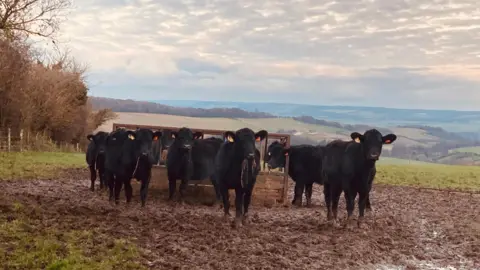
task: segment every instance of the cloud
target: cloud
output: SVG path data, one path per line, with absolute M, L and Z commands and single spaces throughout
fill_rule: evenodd
M 129 97 L 139 99 L 161 99 L 167 97 L 173 99 L 250 100 L 254 97 L 261 97 L 265 101 L 382 106 L 469 109 L 479 109 L 480 66 L 480 10 L 474 0 L 438 0 L 433 2 L 424 0 L 393 0 L 389 1 L 369 0 L 356 1 L 350 0 L 326 1 L 287 0 L 243 1 L 214 0 L 210 1 L 181 0 L 90 1 L 79 1 L 62 28 L 61 40 L 65 42 L 80 61 L 89 63 L 92 94 L 114 97 Z M 242 91 L 241 96 L 232 91 Z

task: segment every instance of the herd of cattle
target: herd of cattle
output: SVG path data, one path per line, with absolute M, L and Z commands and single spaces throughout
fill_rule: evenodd
M 260 171 L 260 152 L 256 147 L 256 142 L 260 142 L 268 136 L 268 131 L 262 130 L 256 133 L 248 128 L 225 132 L 222 138 L 204 138 L 203 132 L 193 132 L 189 128 L 183 127 L 177 131 L 165 130 L 155 132 L 149 129 L 128 130 L 120 128 L 109 133 L 100 132 L 86 136 L 90 142 L 85 156 L 91 173 L 91 188 L 93 192 L 98 170 L 101 190 L 106 185 L 109 189 L 109 200 L 114 200 L 118 205 L 120 192 L 124 185 L 127 204 L 132 200 L 131 178 L 135 178 L 141 183 L 140 194 L 142 207 L 146 202 L 148 188 L 151 178 L 152 165 L 159 162 L 160 149 L 168 149 L 166 164 L 169 185 L 169 200 L 173 200 L 176 192 L 176 182 L 181 179 L 178 200 L 182 201 L 189 181 L 210 179 L 214 187 L 217 201 L 223 201 L 225 218 L 229 217 L 229 189 L 234 189 L 236 214 L 234 225 L 238 226 L 245 221 L 257 176 Z M 302 206 L 302 198 L 305 190 L 307 207 L 311 204 L 313 183 L 323 185 L 328 220 L 336 222 L 340 195 L 344 191 L 349 221 L 353 213 L 355 197 L 359 195 L 359 211 L 358 226 L 362 222 L 365 209 L 371 210 L 369 195 L 376 172 L 375 164 L 381 154 L 383 144 L 392 144 L 396 139 L 396 135 L 390 134 L 383 136 L 377 129 L 371 129 L 362 134 L 355 132 L 351 134 L 352 141 L 335 140 L 325 146 L 299 145 L 287 147 L 285 140 L 275 141 L 269 145 L 265 159 L 270 169 L 287 167 L 285 156 L 289 156 L 288 173 L 295 184 L 293 205 Z

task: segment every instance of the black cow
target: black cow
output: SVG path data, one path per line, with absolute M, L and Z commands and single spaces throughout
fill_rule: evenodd
M 336 140 L 329 143 L 325 148 L 325 152 L 323 160 L 323 170 L 325 174 L 324 193 L 327 210 L 327 219 L 336 222 L 339 198 L 343 190 L 346 201 L 348 217 L 346 226 L 348 225 L 354 210 L 354 201 L 357 194 L 359 195 L 359 213 L 358 226 L 360 226 L 363 220 L 365 208 L 375 173 L 375 164 L 381 154 L 383 144 L 391 144 L 397 139 L 396 135 L 390 134 L 383 136 L 377 129 L 367 130 L 363 135 L 356 132 L 351 133 L 352 141 L 346 141 Z
M 91 185 L 90 189 L 94 192 L 94 186 L 97 175 L 97 170 L 100 180 L 100 190 L 107 184 L 105 178 L 105 158 L 106 144 L 108 133 L 100 131 L 95 134 L 96 135 L 91 134 L 87 135 L 87 138 L 90 142 L 87 149 L 86 154 L 86 161 L 89 167 L 91 175 Z
M 152 142 L 160 139 L 162 132 L 158 131 L 154 132 L 149 129 L 137 129 L 136 131 L 121 129 L 115 131 L 109 136 L 107 146 L 107 164 L 109 175 L 110 201 L 114 197 L 116 205 L 119 203 L 119 196 L 122 186 L 125 185 L 125 194 L 127 203 L 130 203 L 133 193 L 130 179 L 134 178 L 141 182 L 141 186 L 140 193 L 142 206 L 145 206 L 148 188 L 151 176 L 151 170 L 154 160 Z
M 176 190 L 176 182 L 179 178 L 181 182 L 179 189 L 180 197 L 181 202 L 183 199 L 185 190 L 190 180 L 198 181 L 210 178 L 215 188 L 217 183 L 213 180 L 214 168 L 214 163 L 215 157 L 223 141 L 221 139 L 213 138 L 203 139 L 204 135 L 201 131 L 193 133 L 189 128 L 183 127 L 176 132 L 172 132 L 174 140 L 168 151 L 166 164 L 169 183 L 169 200 L 172 200 Z M 218 199 L 218 190 L 216 187 L 217 197 Z
M 260 170 L 260 153 L 255 145 L 255 141 L 261 141 L 268 136 L 268 132 L 264 130 L 254 133 L 250 128 L 245 128 L 235 131 L 237 132 L 227 131 L 224 136 L 227 140 L 221 147 L 215 159 L 215 179 L 223 201 L 225 219 L 230 215 L 229 210 L 229 189 L 235 189 L 235 198 L 236 216 L 234 226 L 239 226 L 246 218 L 251 199 L 252 192 L 256 181 L 256 177 Z
M 286 166 L 286 156 L 289 155 L 289 175 L 295 183 L 294 198 L 291 204 L 298 206 L 302 206 L 302 196 L 305 188 L 306 201 L 306 205 L 310 207 L 313 185 L 312 183 L 323 184 L 322 171 L 322 157 L 324 149 L 324 146 L 300 145 L 296 145 L 286 149 L 286 143 L 275 141 L 268 147 L 266 159 L 269 169 L 273 169 Z

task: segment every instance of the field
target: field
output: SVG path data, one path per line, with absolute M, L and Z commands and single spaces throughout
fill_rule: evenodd
M 237 118 L 233 119 L 229 118 L 211 118 L 201 117 L 203 118 L 157 114 L 117 112 L 117 118 L 103 124 L 98 130 L 111 131 L 113 122 L 128 124 L 169 126 L 176 127 L 187 126 L 191 128 L 217 129 L 226 130 L 234 130 L 245 127 L 255 130 L 265 129 L 270 132 L 276 132 L 281 129 L 292 130 L 296 130 L 299 136 L 307 137 L 313 140 L 334 139 L 349 139 L 351 131 L 327 126 L 308 124 L 289 118 L 270 118 L 248 119 Z M 396 127 L 391 129 L 400 137 L 395 143 L 401 145 L 411 146 L 415 145 L 420 146 L 428 146 L 442 139 L 427 134 L 424 130 L 412 128 L 400 128 Z
M 462 147 L 464 148 L 460 148 L 452 149 L 451 152 L 460 153 L 469 153 L 480 154 L 480 147 Z
M 365 228 L 333 228 L 327 225 L 321 186 L 314 186 L 313 208 L 253 206 L 248 225 L 235 230 L 222 220 L 222 210 L 217 207 L 195 204 L 180 205 L 168 204 L 155 190 L 151 190 L 147 206 L 142 209 L 139 202 L 138 185 L 134 186 L 134 203 L 128 206 L 123 202 L 118 206 L 110 205 L 103 191 L 90 192 L 88 175 L 82 155 L 51 153 L 29 153 L 25 155 L 2 154 L 1 162 L 9 161 L 11 170 L 2 168 L 0 186 L 0 268 L 7 269 L 251 269 L 402 269 L 436 269 L 449 266 L 464 269 L 478 269 L 480 265 L 480 196 L 476 194 L 421 189 L 404 185 L 445 189 L 480 190 L 480 168 L 417 163 L 401 164 L 386 160 L 379 167 L 371 199 L 375 212 L 367 214 Z M 341 198 L 340 219 L 345 217 L 345 205 Z M 21 173 L 21 167 L 29 168 L 30 173 Z M 289 190 L 290 201 L 293 192 Z

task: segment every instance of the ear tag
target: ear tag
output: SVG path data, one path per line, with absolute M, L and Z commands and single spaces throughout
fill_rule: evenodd
M 155 141 L 159 140 L 158 139 L 158 136 L 156 136 L 152 139 Z
M 171 138 L 175 139 L 175 135 L 173 134 L 171 134 Z
M 260 142 L 261 140 L 260 136 L 259 138 L 258 136 L 255 140 L 256 142 Z
M 129 134 L 128 137 L 130 140 L 134 140 L 135 139 L 133 135 Z
M 289 156 L 289 154 L 287 153 L 285 153 L 285 156 Z
M 385 144 L 387 144 L 391 143 L 391 140 L 387 140 L 386 139 Z
M 234 141 L 233 137 L 229 136 L 227 136 L 227 139 L 228 141 L 233 143 Z
M 356 139 L 355 137 L 355 142 L 360 143 L 360 139 L 357 137 Z

